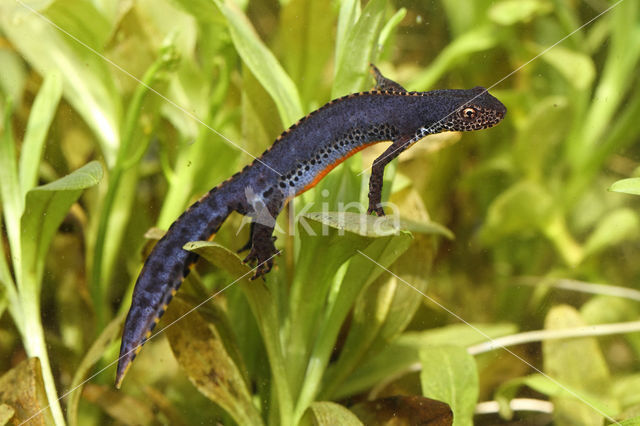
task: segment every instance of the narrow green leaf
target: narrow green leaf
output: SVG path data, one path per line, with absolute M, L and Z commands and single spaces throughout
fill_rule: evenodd
M 385 235 L 376 231 L 368 220 L 362 223 L 346 222 L 345 227 L 335 226 L 333 222 L 339 214 L 327 213 L 322 216 L 323 221 L 315 220 L 314 215 L 306 216 L 309 220 L 298 221 L 300 240 L 300 248 L 296 266 L 296 274 L 291 287 L 289 304 L 290 316 L 287 326 L 289 338 L 287 353 L 288 357 L 288 372 L 294 392 L 298 392 L 304 383 L 304 377 L 313 344 L 316 340 L 319 326 L 318 322 L 326 305 L 328 295 L 333 283 L 333 278 L 340 267 L 348 260 L 369 245 L 374 237 Z M 297 411 L 300 416 L 307 407 L 299 405 Z M 332 246 L 330 253 L 325 249 Z M 360 215 L 347 216 L 354 218 Z M 317 268 L 320 263 L 323 268 Z M 350 232 L 343 232 L 346 228 Z
M 407 14 L 407 10 L 405 8 L 401 8 L 389 19 L 382 29 L 379 37 L 378 44 L 381 48 L 385 47 L 387 43 L 390 39 L 391 34 L 397 27 Z
M 548 1 L 542 0 L 503 0 L 492 5 L 489 11 L 489 17 L 495 22 L 501 25 L 512 25 L 519 22 L 529 22 L 534 18 L 539 15 L 547 14 L 553 10 L 553 6 Z
M 283 57 L 283 64 L 300 91 L 305 107 L 315 104 L 324 94 L 319 90 L 323 89 L 322 81 L 333 50 L 333 35 L 335 23 L 335 9 L 333 3 L 325 1 L 291 0 L 281 11 L 278 37 L 279 41 L 278 45 Z
M 430 348 L 425 348 L 420 351 L 420 357 L 422 365 L 422 370 L 420 374 L 423 395 L 449 404 L 453 412 L 454 425 L 473 425 L 473 415 L 478 396 L 478 375 L 475 361 L 462 346 L 435 346 Z
M 6 99 L 12 99 L 20 101 L 23 97 L 24 90 L 28 72 L 23 60 L 17 52 L 9 49 L 2 49 L 0 52 L 0 61 L 3 65 L 2 73 L 0 73 L 0 92 L 3 96 L 3 101 L 0 105 L 2 107 L 6 107 Z M 0 108 L 0 114 L 4 115 L 4 111 Z
M 71 205 L 77 200 L 83 189 L 96 185 L 102 177 L 103 173 L 101 165 L 94 161 L 68 175 L 48 184 L 31 189 L 27 194 L 24 213 L 21 220 L 22 263 L 24 272 L 30 273 L 35 279 L 34 283 L 39 283 L 42 275 L 45 258 L 50 242 Z M 36 288 L 36 293 L 40 292 Z
M 315 402 L 311 404 L 307 413 L 312 419 L 312 424 L 315 426 L 331 426 L 335 425 L 356 426 L 364 425 L 363 424 L 356 415 L 343 406 L 333 402 L 324 401 L 320 402 Z
M 2 202 L 2 208 L 10 246 L 13 252 L 18 252 L 13 255 L 19 255 L 20 250 L 19 233 L 19 222 L 23 209 L 24 200 L 20 195 L 20 187 L 17 167 L 15 145 L 11 120 L 12 116 L 12 104 L 10 101 L 5 110 L 2 134 L 0 138 L 0 199 Z
M 640 195 L 640 178 L 629 178 L 623 179 L 618 181 L 611 185 L 609 191 L 624 193 L 636 195 Z
M 40 163 L 45 139 L 54 116 L 62 94 L 62 78 L 57 70 L 53 70 L 47 74 L 33 104 L 29 117 L 21 151 L 19 172 L 22 197 L 26 196 L 27 192 L 37 184 L 38 170 Z
M 245 63 L 272 97 L 278 108 L 284 126 L 288 127 L 300 118 L 303 114 L 299 93 L 294 83 L 271 52 L 260 39 L 247 17 L 242 12 L 232 1 L 215 0 L 217 6 L 225 17 L 235 47 Z
M 211 0 L 175 0 L 174 3 L 197 19 L 209 25 L 214 24 L 219 25 L 224 24 L 224 18 Z
M 398 234 L 403 231 L 420 232 L 418 233 L 441 235 L 451 239 L 453 238 L 452 232 L 445 227 L 435 222 L 419 222 L 394 216 L 386 216 L 380 217 L 369 215 L 350 212 L 341 212 L 337 213 L 331 212 L 326 213 L 316 212 L 312 212 L 305 215 L 306 218 L 319 222 L 323 224 L 323 229 L 330 227 L 337 229 L 341 233 L 348 232 L 368 237 L 378 237 Z
M 334 63 L 338 64 L 343 56 L 347 43 L 348 36 L 351 32 L 361 13 L 361 9 L 360 0 L 342 0 L 340 3 L 340 8 L 338 16 L 338 21 L 336 33 L 336 41 Z M 334 69 L 334 80 L 338 71 L 337 66 Z
M 51 8 L 52 18 L 43 18 L 35 13 L 46 14 L 47 10 L 37 9 L 31 10 L 17 2 L 0 2 L 0 27 L 11 43 L 29 63 L 34 68 L 43 76 L 50 70 L 58 69 L 62 77 L 65 97 L 93 130 L 99 141 L 108 164 L 112 164 L 119 142 L 118 130 L 119 126 L 120 106 L 116 88 L 111 75 L 110 65 L 100 56 L 102 44 L 110 34 L 103 32 L 111 30 L 103 17 L 93 6 L 91 2 L 74 2 L 59 0 L 46 5 Z M 72 31 L 72 35 L 79 40 L 89 44 L 97 53 L 93 52 L 63 33 L 54 25 L 57 18 L 63 19 L 62 26 Z
M 4 217 L 4 222 L 9 242 L 9 248 L 11 256 L 6 256 L 4 244 L 0 244 L 0 281 L 10 302 L 9 309 L 19 330 L 24 333 L 23 315 L 18 299 L 18 292 L 16 286 L 21 284 L 20 254 L 20 236 L 19 219 L 22 212 L 24 200 L 20 195 L 20 189 L 18 173 L 16 169 L 16 158 L 11 119 L 12 115 L 12 103 L 10 98 L 5 106 L 2 131 L 0 137 L 0 203 Z M 13 259 L 13 265 L 16 276 L 14 281 L 7 259 Z
M 307 369 L 305 384 L 301 397 L 312 398 L 318 390 L 322 374 L 328 363 L 341 327 L 350 310 L 356 305 L 355 312 L 367 312 L 363 315 L 354 315 L 354 319 L 338 363 L 333 367 L 334 375 L 325 378 L 328 389 L 323 390 L 324 395 L 329 394 L 332 387 L 339 386 L 339 382 L 354 368 L 363 353 L 367 351 L 385 319 L 383 314 L 372 319 L 367 314 L 372 310 L 388 311 L 387 300 L 368 297 L 364 300 L 371 304 L 359 303 L 367 306 L 359 308 L 356 302 L 363 289 L 384 273 L 382 282 L 389 282 L 389 276 L 383 269 L 372 263 L 370 259 L 358 253 L 349 263 L 339 285 L 332 288 L 324 309 L 324 313 L 316 328 L 318 333 L 312 346 L 311 362 Z M 403 233 L 395 236 L 378 238 L 372 241 L 361 251 L 367 256 L 373 259 L 387 268 L 407 249 L 412 239 L 409 234 Z M 316 382 L 313 386 L 308 382 Z M 394 290 L 393 286 L 387 289 Z
M 335 78 L 332 93 L 333 98 L 350 93 L 362 90 L 368 77 L 369 63 L 374 61 L 377 51 L 377 44 L 382 26 L 385 8 L 387 4 L 386 0 L 371 0 L 367 4 L 355 24 L 345 34 L 346 38 L 341 51 L 341 56 L 336 59 Z M 351 13 L 344 12 L 348 17 L 343 18 L 347 21 L 353 16 L 353 8 L 350 8 Z M 342 40 L 337 41 L 342 44 Z
M 498 36 L 493 28 L 485 27 L 471 30 L 461 35 L 454 40 L 443 49 L 432 63 L 422 72 L 416 75 L 406 87 L 410 90 L 427 90 L 433 86 L 449 69 L 475 52 L 479 52 L 490 49 L 498 43 Z
M 589 236 L 585 245 L 585 255 L 593 255 L 607 248 L 615 246 L 625 241 L 636 240 L 640 230 L 640 224 L 637 213 L 633 210 L 629 208 L 619 208 L 608 213 L 599 221 L 596 227 Z

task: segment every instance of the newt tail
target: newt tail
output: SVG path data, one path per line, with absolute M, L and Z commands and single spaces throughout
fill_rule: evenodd
M 329 171 L 355 153 L 375 143 L 391 141 L 389 148 L 373 162 L 370 179 L 368 212 L 382 216 L 381 199 L 384 167 L 402 152 L 427 135 L 447 131 L 471 131 L 493 127 L 503 119 L 506 113 L 505 106 L 481 87 L 465 90 L 437 90 L 426 92 L 408 92 L 399 84 L 385 77 L 372 65 L 377 84 L 374 90 L 349 95 L 334 100 L 303 118 L 280 135 L 271 147 L 255 161 L 205 195 L 177 219 L 157 244 L 144 264 L 133 291 L 131 306 L 125 322 L 115 387 L 119 387 L 126 372 L 197 259 L 197 255 L 182 248 L 187 242 L 210 239 L 232 211 L 252 217 L 251 235 L 248 247 L 250 251 L 245 261 L 257 265 L 253 279 L 262 276 L 271 270 L 276 252 L 273 234 L 275 219 L 290 199 L 316 185 Z

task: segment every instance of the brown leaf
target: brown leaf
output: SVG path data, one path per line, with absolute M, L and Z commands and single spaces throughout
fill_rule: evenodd
M 193 307 L 181 298 L 176 298 L 166 313 L 164 319 L 169 325 L 180 318 L 180 323 L 167 328 L 166 332 L 172 350 L 181 367 L 185 370 L 191 382 L 197 387 L 200 392 L 226 410 L 240 425 L 262 425 L 262 420 L 257 410 L 253 405 L 248 388 L 237 366 L 228 353 L 214 324 L 209 322 L 197 310 L 189 312 Z
M 50 425 L 54 424 L 50 410 L 47 409 L 49 405 L 47 400 L 42 377 L 40 363 L 38 358 L 31 358 L 22 362 L 6 373 L 0 379 L 0 403 L 5 404 L 15 411 L 9 422 L 13 424 L 18 425 L 28 420 L 30 426 L 37 425 Z
M 351 411 L 355 413 L 364 424 L 374 426 L 410 426 L 414 425 L 435 426 L 450 426 L 453 422 L 453 413 L 449 406 L 445 403 L 435 400 L 419 396 L 394 396 L 361 403 L 351 407 Z
M 114 419 L 126 425 L 146 425 L 151 424 L 154 420 L 154 411 L 152 406 L 143 401 L 115 390 L 110 386 L 90 384 L 86 384 L 83 390 L 82 396 L 90 402 L 99 406 Z

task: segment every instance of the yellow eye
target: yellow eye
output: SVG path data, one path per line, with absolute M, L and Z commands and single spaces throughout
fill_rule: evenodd
M 475 118 L 477 114 L 477 112 L 474 108 L 470 108 L 470 107 L 462 110 L 462 116 L 466 119 L 470 120 Z

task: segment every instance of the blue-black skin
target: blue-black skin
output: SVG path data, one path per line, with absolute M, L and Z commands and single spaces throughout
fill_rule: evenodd
M 444 131 L 469 131 L 492 127 L 501 121 L 507 112 L 505 106 L 481 87 L 467 90 L 437 90 L 426 92 L 407 92 L 399 84 L 385 78 L 373 67 L 377 82 L 376 90 L 353 94 L 334 100 L 302 119 L 280 135 L 274 143 L 262 156 L 226 181 L 211 190 L 179 217 L 156 245 L 146 261 L 135 285 L 130 309 L 125 323 L 116 380 L 118 388 L 126 371 L 164 312 L 171 299 L 197 259 L 196 255 L 181 248 L 188 242 L 209 239 L 232 211 L 253 217 L 250 252 L 245 261 L 258 263 L 253 279 L 263 275 L 271 269 L 276 251 L 272 237 L 274 220 L 289 199 L 313 186 L 332 168 L 362 148 L 377 142 L 392 141 L 391 146 L 373 163 L 369 194 L 369 213 L 385 215 L 380 205 L 384 167 L 401 152 L 425 136 Z

